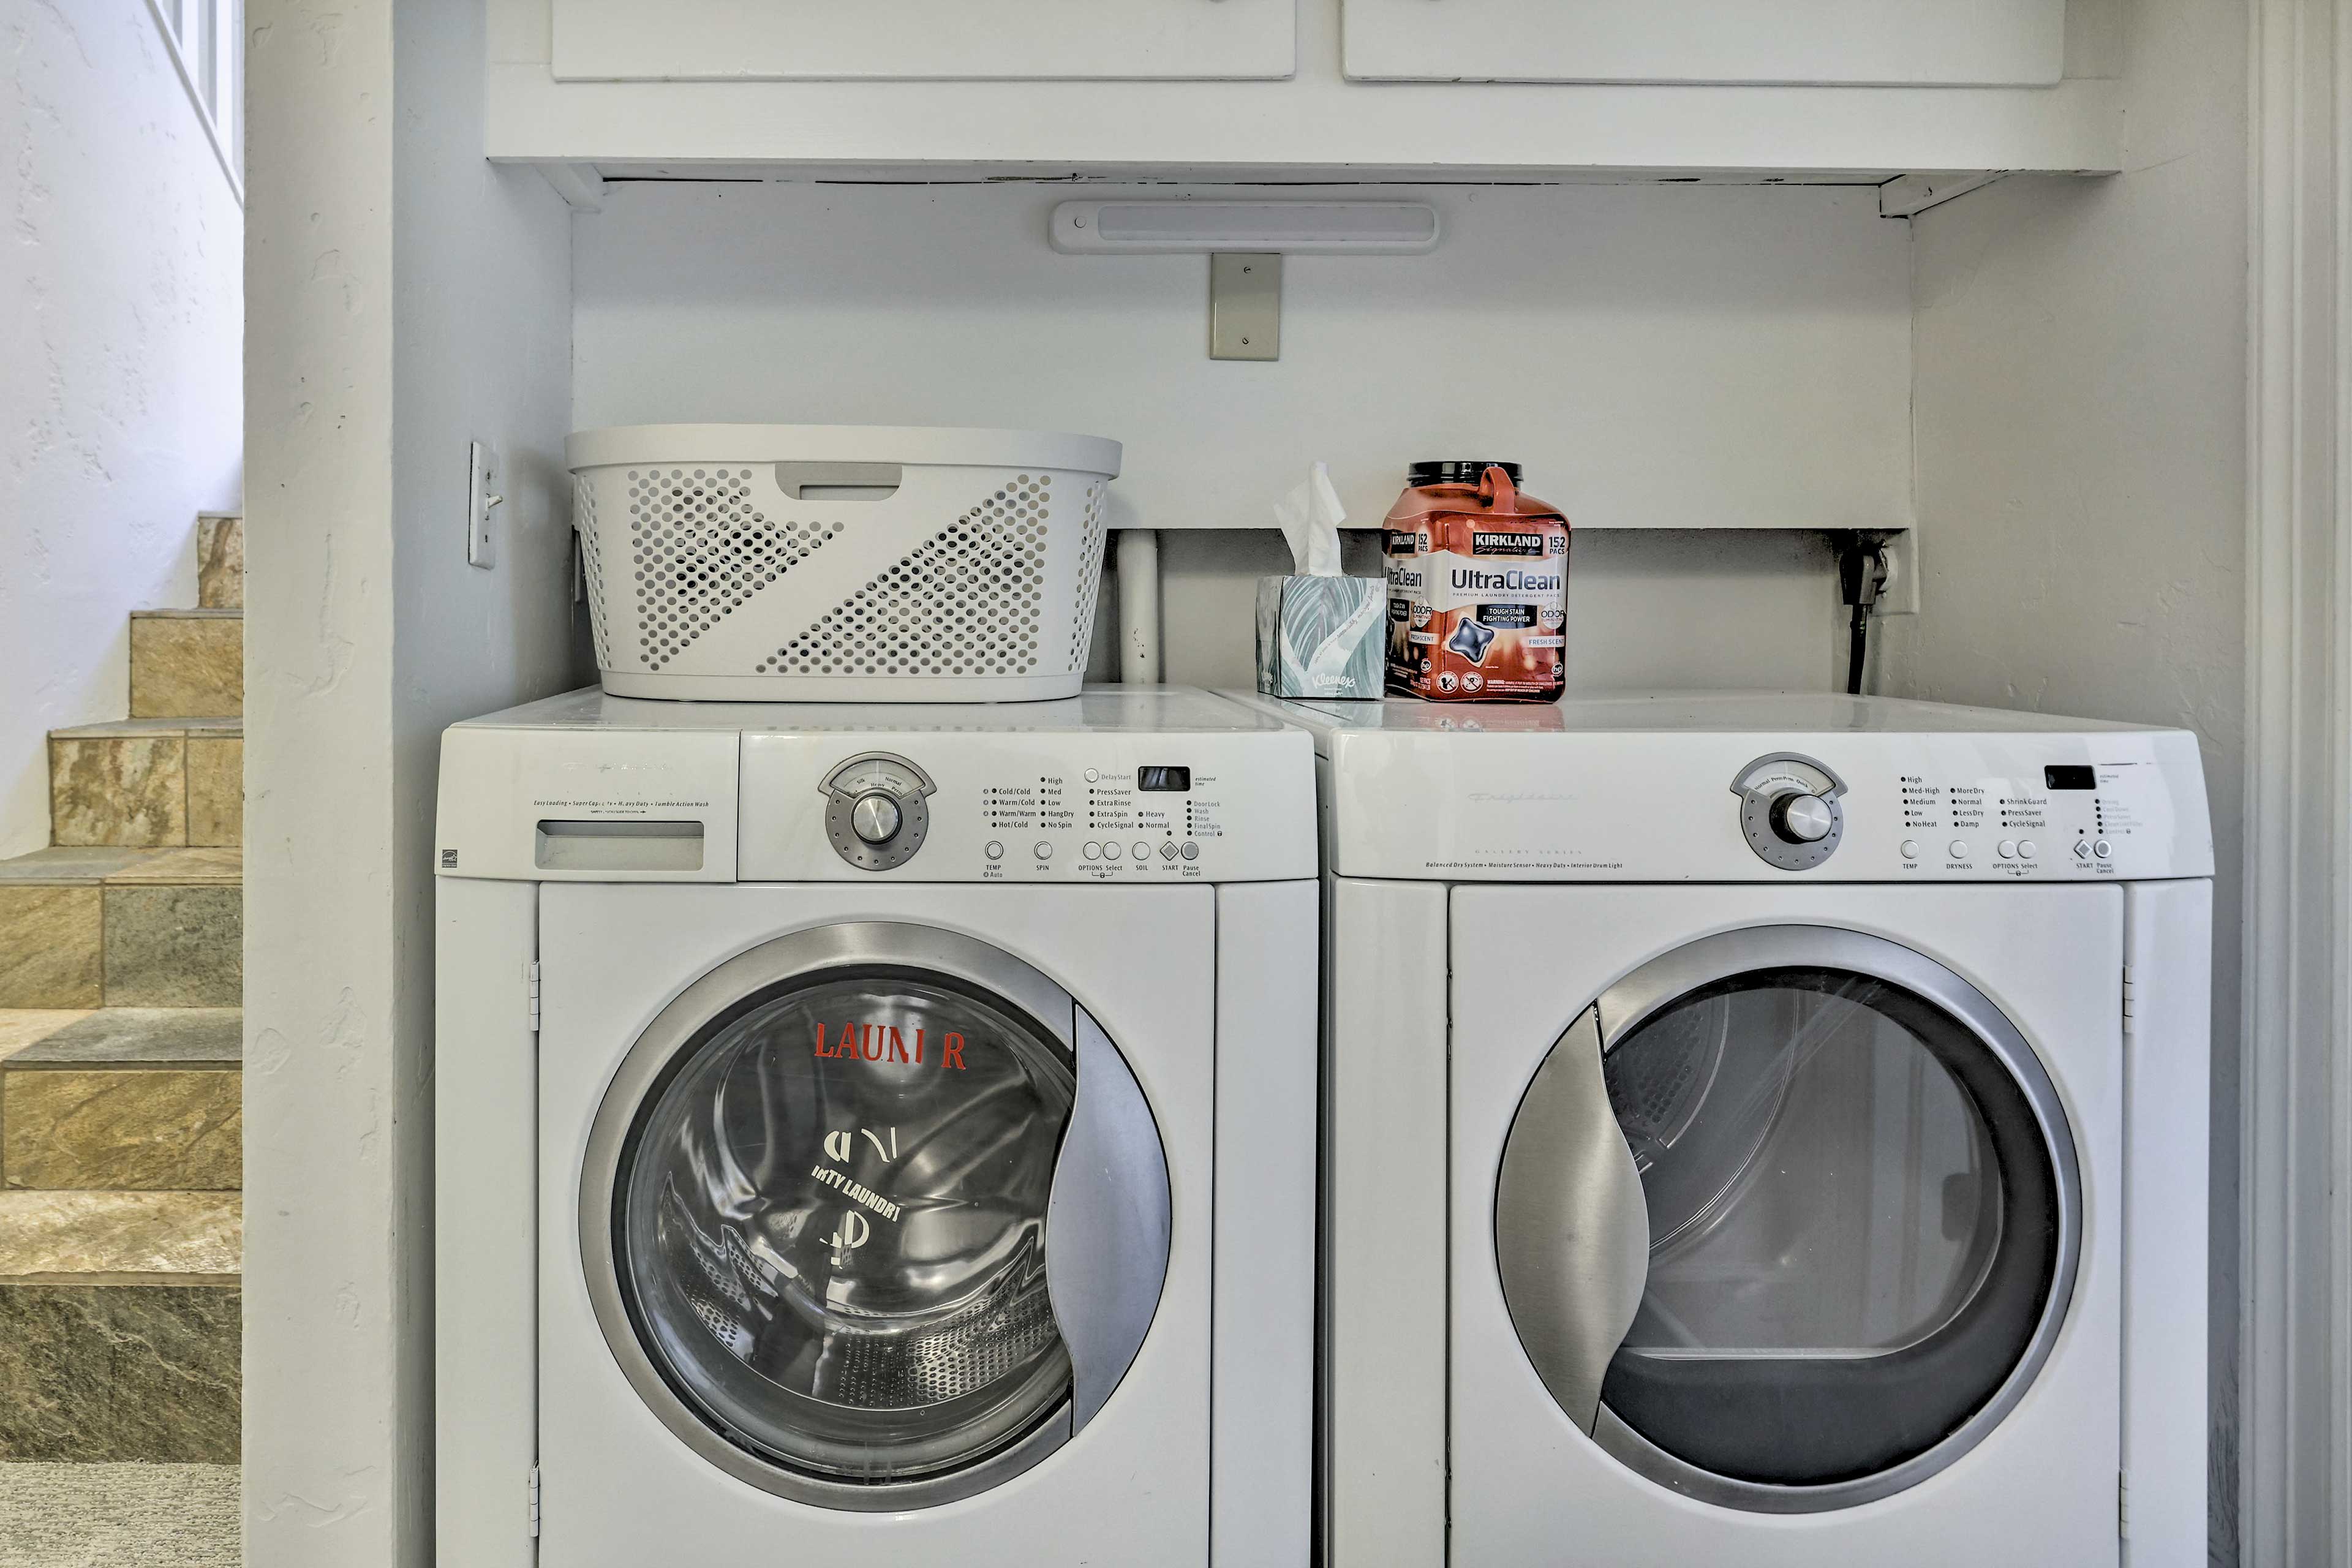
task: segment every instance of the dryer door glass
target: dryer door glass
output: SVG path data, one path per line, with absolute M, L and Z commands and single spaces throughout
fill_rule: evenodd
M 1717 1476 L 1781 1486 L 1820 1486 L 1893 1469 L 1942 1443 L 2011 1379 L 2032 1342 L 2053 1283 L 2061 1224 L 2052 1163 L 2027 1098 L 1972 1030 L 1911 992 L 1872 976 L 1825 969 L 1782 969 L 1738 975 L 1674 1001 L 1603 1056 L 1610 1101 L 1641 1172 L 1652 1234 L 1647 1291 L 1601 1386 L 1602 1405 L 1650 1444 Z
M 1045 1245 L 1056 1157 L 1075 1102 L 1076 1058 L 1057 1033 L 1012 1002 L 942 976 L 826 970 L 775 986 L 705 1026 L 642 1102 L 618 1164 L 611 1218 L 614 1267 L 633 1328 L 663 1379 L 718 1434 L 778 1466 L 839 1483 L 907 1482 L 982 1464 L 1065 1410 L 1073 1371 L 1048 1294 Z
M 1638 1178 L 1647 1225 L 1646 1258 L 1619 1261 L 1596 1259 L 1593 1271 L 1639 1285 L 1629 1328 L 1582 1363 L 1599 1374 L 1597 1413 L 1570 1342 L 1538 1318 L 1548 1277 L 1527 1261 L 1541 1248 L 1516 1208 L 1497 1229 L 1507 1300 L 1553 1395 L 1615 1457 L 1675 1489 L 1727 1506 L 1783 1513 L 1852 1506 L 1915 1484 L 1967 1452 L 2016 1403 L 2049 1353 L 2071 1293 L 2081 1214 L 2074 1147 L 2054 1089 L 2030 1046 L 1979 992 L 1912 950 L 1856 932 L 1784 927 L 1765 937 L 1736 931 L 1669 955 L 1611 990 L 1557 1045 L 1512 1128 L 1500 1192 L 1516 1199 L 1548 1163 L 1542 1129 L 1523 1125 L 1556 1100 L 1561 1053 L 1601 1054 L 1597 1081 Z

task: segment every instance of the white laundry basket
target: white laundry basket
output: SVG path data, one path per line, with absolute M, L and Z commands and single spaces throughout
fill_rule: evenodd
M 1063 698 L 1078 690 L 1092 632 L 1105 536 L 1105 489 L 1121 464 L 1118 442 L 1089 436 L 973 429 L 677 424 L 577 432 L 566 443 L 597 657 L 606 691 L 626 697 L 751 700 L 979 701 Z

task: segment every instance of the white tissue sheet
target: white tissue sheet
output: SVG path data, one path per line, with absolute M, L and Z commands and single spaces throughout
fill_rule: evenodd
M 1296 576 L 1334 577 L 1341 575 L 1339 530 L 1347 517 L 1325 461 L 1315 462 L 1307 479 L 1276 502 L 1276 516 L 1293 552 Z

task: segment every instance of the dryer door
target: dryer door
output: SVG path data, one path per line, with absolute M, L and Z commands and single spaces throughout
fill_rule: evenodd
M 2052 1080 L 2016 1028 L 1972 985 L 1910 948 L 1848 930 L 1776 925 L 1709 937 L 1655 960 L 1613 985 L 1562 1036 L 1534 1077 L 1511 1127 L 1497 1180 L 1495 1242 L 1506 1301 L 1523 1344 L 1556 1400 L 1618 1460 L 1677 1491 L 1729 1507 L 1781 1513 L 1843 1508 L 1892 1494 L 1937 1472 L 1982 1439 L 2021 1397 L 2055 1342 L 2076 1274 L 2082 1200 L 2074 1142 Z
M 1031 966 L 974 939 L 915 925 L 859 921 L 800 931 L 740 955 L 691 986 L 658 1016 L 624 1059 L 598 1110 L 583 1168 L 580 1218 L 586 1280 L 604 1337 L 636 1391 L 671 1430 L 714 1464 L 775 1494 L 842 1510 L 906 1510 L 975 1494 L 1035 1465 L 1100 1410 L 1142 1344 L 1167 1271 L 1170 1213 L 1167 1163 L 1150 1111 L 1118 1048 L 1068 994 Z

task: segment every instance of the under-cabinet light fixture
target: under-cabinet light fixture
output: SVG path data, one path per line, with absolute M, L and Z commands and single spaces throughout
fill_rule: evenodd
M 1055 249 L 1072 254 L 1256 253 L 1400 255 L 1426 253 L 1437 246 L 1442 231 L 1436 209 L 1424 204 L 1358 202 L 1213 201 L 1066 201 L 1055 207 L 1050 236 Z

